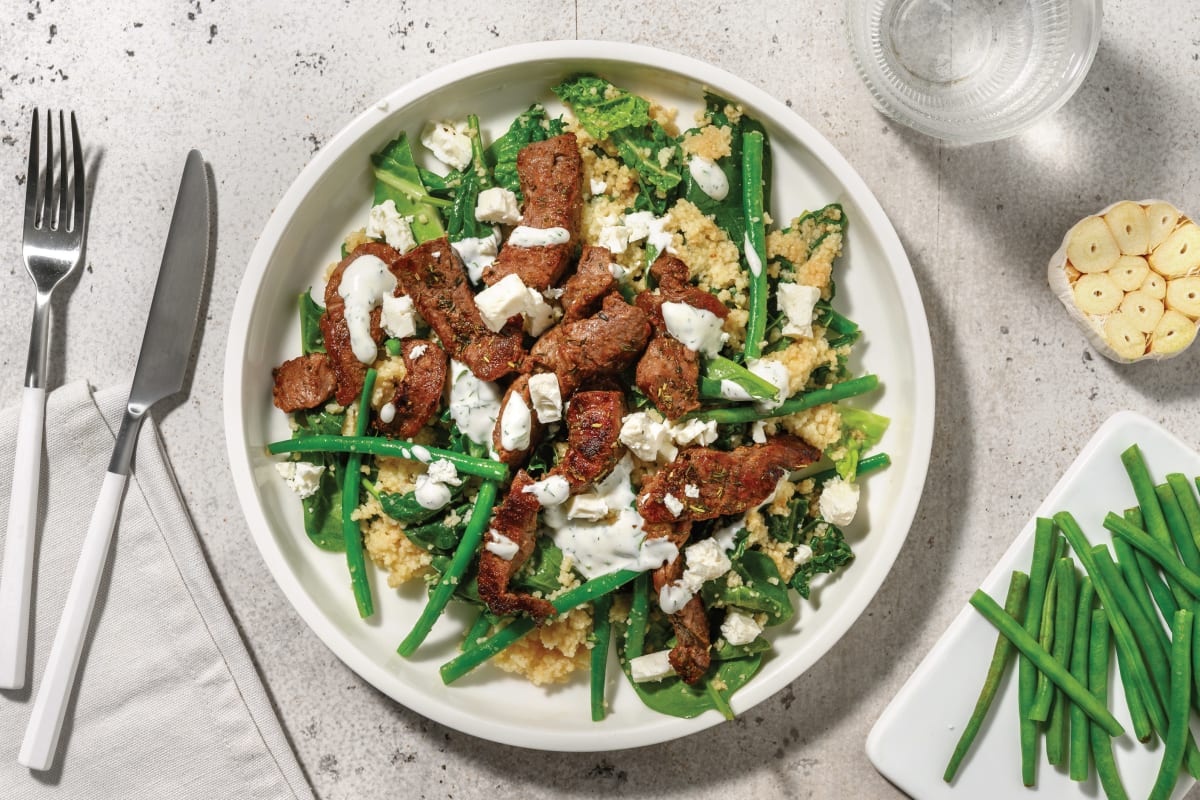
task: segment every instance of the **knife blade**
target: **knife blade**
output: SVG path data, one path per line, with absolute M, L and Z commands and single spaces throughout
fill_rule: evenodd
M 190 151 L 186 161 L 129 398 L 111 458 L 87 532 L 18 757 L 20 764 L 35 770 L 47 770 L 54 764 L 58 742 L 118 515 L 130 471 L 138 433 L 147 413 L 155 403 L 180 391 L 184 385 L 207 273 L 211 227 L 209 189 L 203 158 L 197 150 Z

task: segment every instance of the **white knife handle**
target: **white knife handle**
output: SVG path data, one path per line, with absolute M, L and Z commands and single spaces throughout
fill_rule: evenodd
M 22 689 L 25 682 L 28 645 L 30 603 L 37 517 L 45 407 L 45 388 L 28 386 L 23 389 L 17 434 L 9 513 L 2 566 L 0 570 L 0 689 Z
M 107 471 L 83 544 L 78 564 L 67 596 L 64 610 L 49 655 L 47 665 L 32 708 L 30 719 L 18 757 L 18 763 L 35 770 L 48 770 L 54 761 L 58 740 L 90 621 L 128 476 Z

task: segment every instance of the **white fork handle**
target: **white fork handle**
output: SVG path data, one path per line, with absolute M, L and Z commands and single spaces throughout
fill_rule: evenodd
M 45 407 L 45 388 L 27 386 L 23 390 L 18 426 L 8 522 L 5 541 L 3 565 L 0 569 L 0 689 L 22 689 L 25 681 L 29 631 L 31 590 L 35 544 Z
M 32 708 L 30 719 L 18 757 L 18 763 L 35 770 L 45 770 L 50 768 L 54 760 L 62 724 L 75 681 L 76 673 L 107 558 L 111 540 L 127 481 L 127 475 L 107 471 L 100 494 L 84 539 L 79 561 L 67 596 L 64 610 L 49 655 L 47 665 Z

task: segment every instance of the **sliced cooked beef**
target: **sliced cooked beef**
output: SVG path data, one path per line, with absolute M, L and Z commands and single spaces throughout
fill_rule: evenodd
M 391 268 L 399 283 L 397 294 L 404 293 L 409 295 L 418 311 L 434 330 L 450 357 L 464 362 L 478 379 L 492 381 L 516 371 L 524 356 L 521 324 L 511 321 L 498 334 L 487 328 L 479 313 L 461 261 L 445 237 L 420 245 L 392 262 Z
M 615 281 L 610 270 L 612 256 L 608 248 L 585 246 L 575 273 L 567 280 L 561 301 L 564 314 L 563 321 L 568 322 L 582 319 L 594 313 L 599 308 L 600 300 L 615 287 Z
M 676 636 L 676 643 L 669 655 L 669 660 L 676 673 L 688 684 L 694 684 L 705 674 L 711 662 L 710 645 L 710 633 L 706 611 L 699 596 L 693 596 L 681 610 L 668 615 Z M 685 521 L 676 524 L 648 523 L 644 525 L 648 538 L 669 538 L 681 551 L 690 534 L 691 522 Z M 664 586 L 680 580 L 684 571 L 684 556 L 681 554 L 667 564 L 655 570 L 651 577 L 656 598 Z
M 610 294 L 605 298 L 600 312 L 584 319 L 558 325 L 542 336 L 532 348 L 525 368 L 535 371 L 554 371 L 559 379 L 561 395 L 566 399 L 585 383 L 598 376 L 617 374 L 630 365 L 644 349 L 650 336 L 651 326 L 644 311 L 628 304 L 618 295 Z
M 658 256 L 651 266 L 651 275 L 659 285 L 656 292 L 642 292 L 635 298 L 635 303 L 649 315 L 656 328 L 665 331 L 661 308 L 664 302 L 684 303 L 695 308 L 708 311 L 724 320 L 728 315 L 728 310 L 716 296 L 688 283 L 688 266 L 677 257 L 664 252 Z
M 526 286 L 544 290 L 557 283 L 577 249 L 582 208 L 582 163 L 575 135 L 568 133 L 526 146 L 518 152 L 517 169 L 522 193 L 525 199 L 522 218 L 522 226 L 542 229 L 559 227 L 567 230 L 570 237 L 568 243 L 541 247 L 520 247 L 506 244 L 493 264 L 485 269 L 483 277 L 486 284 L 492 285 L 509 274 L 518 274 Z
M 513 481 L 508 494 L 494 513 L 489 531 L 484 536 L 484 546 L 480 554 L 478 574 L 478 589 L 480 597 L 494 614 L 503 615 L 526 612 L 540 621 L 554 615 L 556 611 L 548 601 L 527 594 L 510 592 L 509 585 L 512 577 L 528 559 L 534 550 L 539 502 L 535 495 L 523 490 L 534 482 L 526 471 L 521 470 Z M 492 530 L 517 544 L 518 549 L 512 560 L 505 560 L 485 546 L 494 539 Z
M 533 410 L 528 385 L 529 375 L 520 375 L 510 385 L 502 399 L 500 412 L 493 433 L 493 446 L 501 462 L 511 465 L 523 463 L 533 448 L 540 440 L 543 428 Z M 502 428 L 506 409 L 515 397 L 519 397 L 529 412 L 529 445 L 522 449 L 509 450 L 503 446 Z
M 387 435 L 402 438 L 411 438 L 419 432 L 436 412 L 440 404 L 446 379 L 448 359 L 444 351 L 430 340 L 406 339 L 402 344 L 402 355 L 406 369 L 406 376 L 395 388 L 394 396 L 390 401 L 394 407 L 394 416 L 389 424 L 377 416 L 374 421 L 375 426 Z M 418 351 L 418 355 L 414 358 L 413 351 Z
M 664 416 L 673 421 L 700 407 L 699 396 L 699 373 L 700 367 L 698 354 L 666 333 L 657 330 L 638 363 L 636 373 L 636 383 Z
M 567 410 L 566 421 L 568 428 L 568 448 L 563 458 L 550 473 L 566 478 L 573 494 L 588 490 L 596 483 L 607 477 L 616 464 L 620 450 L 619 435 L 625 405 L 622 393 L 618 391 L 582 391 L 574 394 Z
M 729 452 L 706 448 L 689 448 L 647 480 L 638 496 L 637 507 L 645 520 L 656 523 L 711 519 L 718 516 L 741 513 L 765 501 L 772 493 L 779 479 L 787 473 L 813 463 L 820 458 L 820 451 L 793 435 L 772 436 L 765 444 L 739 447 Z M 684 506 L 678 515 L 673 513 L 664 501 L 668 494 Z
M 323 353 L 312 353 L 285 362 L 273 371 L 274 386 L 273 391 L 273 400 L 276 407 L 287 413 L 313 408 L 324 403 L 334 394 L 336 387 L 336 378 L 328 356 Z
M 325 288 L 325 300 L 326 310 L 320 320 L 320 326 L 337 384 L 336 397 L 339 404 L 346 406 L 355 402 L 360 396 L 368 365 L 361 362 L 353 352 L 349 328 L 344 315 L 345 301 L 338 292 L 344 271 L 360 256 L 369 255 L 379 258 L 394 271 L 395 262 L 402 256 L 393 248 L 380 242 L 368 242 L 357 247 L 342 260 L 330 275 Z M 380 309 L 375 309 L 370 316 L 370 333 L 377 344 L 383 340 L 384 334 L 380 325 Z

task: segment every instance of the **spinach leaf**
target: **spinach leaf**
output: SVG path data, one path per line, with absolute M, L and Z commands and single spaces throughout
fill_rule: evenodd
M 795 613 L 788 592 L 788 585 L 783 581 L 777 568 L 771 558 L 760 551 L 747 549 L 733 563 L 732 569 L 743 579 L 741 585 L 729 586 L 727 581 L 717 581 L 706 584 L 703 589 L 706 606 L 711 607 L 717 600 L 727 606 L 734 606 L 751 611 L 766 613 L 768 626 L 786 622 Z
M 831 573 L 840 568 L 854 558 L 854 554 L 838 528 L 830 524 L 822 522 L 814 528 L 813 534 L 808 537 L 807 545 L 813 550 L 813 558 L 799 567 L 789 583 L 805 599 L 809 598 L 811 589 L 810 583 L 813 576 L 820 574 Z
M 485 152 L 485 159 L 487 166 L 491 167 L 496 184 L 517 194 L 518 200 L 522 199 L 516 165 L 518 153 L 526 145 L 559 135 L 565 130 L 561 120 L 548 118 L 544 108 L 539 104 L 534 104 L 514 120 L 505 134 L 494 141 Z
M 732 645 L 722 639 L 719 646 L 713 648 L 712 657 L 714 661 L 724 661 L 738 659 L 748 656 L 763 653 L 771 649 L 771 643 L 761 635 L 745 645 Z
M 434 522 L 423 525 L 407 527 L 404 531 L 405 536 L 413 543 L 425 549 L 448 552 L 454 550 L 461 536 L 462 526 L 449 526 L 441 522 Z
M 513 579 L 513 584 L 522 591 L 530 592 L 539 591 L 545 596 L 562 589 L 559 579 L 564 555 L 561 550 L 546 538 L 540 538 L 530 558 Z
M 423 523 L 444 512 L 445 508 L 428 509 L 418 502 L 415 491 L 402 494 L 380 492 L 375 495 L 384 513 L 398 522 L 405 524 L 418 524 Z M 458 486 L 451 489 L 452 498 L 457 497 L 461 492 L 464 486 Z
M 376 180 L 374 202 L 377 206 L 390 198 L 401 215 L 412 217 L 411 226 L 414 238 L 419 243 L 442 237 L 446 234 L 438 209 L 452 206 L 450 201 L 434 197 L 428 191 L 415 164 L 406 134 L 402 132 L 398 138 L 390 142 L 379 152 L 372 155 L 371 159 Z
M 302 345 L 302 353 L 307 354 L 318 352 L 322 353 L 326 352 L 323 335 L 319 325 L 319 321 L 325 310 L 313 300 L 309 291 L 305 291 L 299 295 L 298 301 L 299 307 Z
M 293 432 L 292 438 L 298 438 L 302 436 L 333 435 L 341 435 L 345 414 L 341 413 L 335 414 L 322 410 L 318 411 L 310 410 L 297 412 L 292 416 L 298 428 Z
M 492 231 L 490 224 L 478 221 L 476 217 L 476 209 L 480 192 L 492 186 L 493 182 L 487 165 L 481 137 L 481 132 L 478 117 L 472 113 L 468 118 L 468 124 L 472 147 L 472 162 L 461 176 L 448 217 L 447 226 L 450 241 L 455 242 L 470 238 L 479 238 L 491 235 Z
M 320 476 L 317 493 L 301 500 L 305 531 L 310 540 L 322 550 L 337 552 L 345 551 L 345 543 L 342 527 L 341 504 L 342 491 L 340 478 L 342 466 L 341 461 L 329 454 L 325 456 L 325 469 Z

